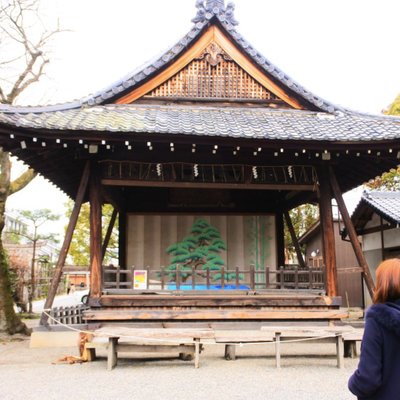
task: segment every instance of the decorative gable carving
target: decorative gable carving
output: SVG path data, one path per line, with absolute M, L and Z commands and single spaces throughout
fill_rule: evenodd
M 215 42 L 211 42 L 198 57 L 191 62 L 184 68 L 168 80 L 147 94 L 146 97 L 157 98 L 191 99 L 230 100 L 258 100 L 271 101 L 271 103 L 282 103 L 281 99 L 274 94 L 259 83 L 243 69 Z

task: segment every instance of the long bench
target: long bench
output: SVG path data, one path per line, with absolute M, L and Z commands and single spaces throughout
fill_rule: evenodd
M 338 368 L 342 368 L 344 363 L 343 359 L 346 354 L 345 348 L 351 348 L 351 352 L 352 356 L 356 355 L 356 351 L 355 342 L 362 339 L 362 330 L 353 328 L 349 326 L 339 326 L 341 327 L 331 326 L 322 327 L 316 326 L 264 326 L 258 331 L 216 331 L 215 335 L 215 339 L 217 343 L 225 344 L 225 358 L 233 361 L 236 357 L 235 351 L 238 344 L 249 344 L 275 342 L 275 355 L 277 368 L 281 368 L 281 342 L 288 341 L 301 341 L 305 340 L 310 341 L 316 341 L 336 344 L 337 364 Z
M 119 353 L 150 353 L 179 354 L 180 358 L 185 359 L 189 359 L 194 358 L 194 362 L 195 368 L 199 368 L 199 361 L 202 348 L 201 340 L 213 339 L 214 335 L 213 330 L 169 329 L 135 329 L 119 327 L 119 328 L 106 327 L 95 330 L 93 339 L 85 344 L 85 349 L 88 353 L 88 360 L 93 361 L 96 357 L 96 349 L 107 349 L 107 369 L 112 370 L 117 364 Z
M 316 341 L 336 344 L 337 368 L 342 368 L 344 364 L 344 356 L 356 356 L 356 343 L 362 339 L 363 329 L 356 329 L 350 326 L 262 326 L 261 329 L 245 330 L 191 329 L 154 328 L 148 329 L 142 328 L 105 327 L 94 331 L 94 339 L 85 345 L 89 361 L 93 361 L 96 357 L 96 349 L 101 348 L 107 350 L 107 370 L 113 369 L 117 364 L 119 353 L 155 353 L 178 354 L 183 359 L 194 359 L 195 368 L 199 368 L 200 354 L 205 343 L 225 344 L 225 358 L 233 361 L 236 357 L 236 346 L 242 344 L 258 344 L 274 342 L 275 350 L 276 367 L 281 368 L 281 343 L 287 341 Z

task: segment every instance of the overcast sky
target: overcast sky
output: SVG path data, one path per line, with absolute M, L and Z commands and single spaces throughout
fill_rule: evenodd
M 378 113 L 390 104 L 400 91 L 400 54 L 398 40 L 400 0 L 235 0 L 236 7 L 235 16 L 239 23 L 237 30 L 263 55 L 304 87 L 329 101 L 356 110 L 372 113 Z M 108 86 L 173 45 L 188 32 L 192 24 L 191 19 L 196 15 L 195 0 L 48 0 L 41 0 L 48 16 L 44 20 L 50 30 L 58 17 L 62 28 L 69 31 L 57 36 L 54 42 L 47 77 L 43 82 L 36 85 L 21 99 L 21 103 L 30 104 L 64 102 L 83 97 Z M 26 200 L 26 195 L 31 196 L 31 207 L 36 208 L 47 207 L 43 199 L 36 202 L 34 195 L 44 187 L 41 182 L 32 185 L 30 191 L 10 199 L 8 207 L 21 209 Z M 49 191 L 48 201 L 62 208 L 63 198 Z

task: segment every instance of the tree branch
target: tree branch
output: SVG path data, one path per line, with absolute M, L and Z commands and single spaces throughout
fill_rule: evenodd
M 19 191 L 29 184 L 36 176 L 37 174 L 33 169 L 29 169 L 26 171 L 16 179 L 15 180 L 11 182 L 10 187 L 9 195 L 13 194 Z

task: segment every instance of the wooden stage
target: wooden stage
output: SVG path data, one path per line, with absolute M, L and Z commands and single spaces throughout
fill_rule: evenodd
M 329 297 L 319 293 L 305 292 L 256 292 L 220 294 L 204 293 L 186 293 L 180 292 L 136 294 L 126 292 L 117 294 L 111 293 L 102 295 L 97 301 L 90 303 L 91 308 L 84 312 L 84 321 L 90 323 L 113 322 L 157 322 L 166 323 L 174 321 L 190 322 L 257 321 L 326 321 L 339 320 L 347 317 L 347 313 L 340 309 L 341 298 Z

